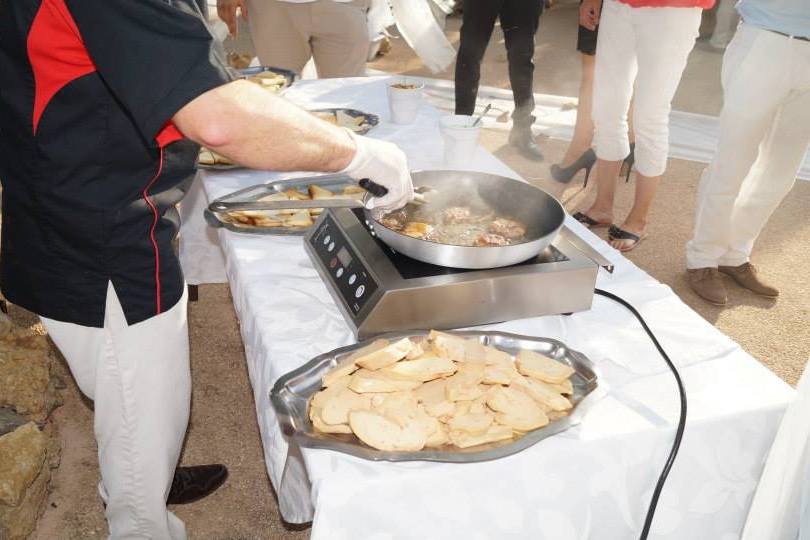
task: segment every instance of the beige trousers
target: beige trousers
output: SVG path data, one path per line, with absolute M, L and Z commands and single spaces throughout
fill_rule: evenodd
M 792 188 L 810 141 L 810 42 L 794 39 L 742 23 L 727 50 L 723 59 L 722 78 L 724 93 L 724 106 L 720 116 L 720 134 L 717 151 L 711 164 L 705 169 L 698 188 L 694 234 L 687 246 L 687 267 L 691 269 L 722 266 L 738 266 L 749 261 L 755 241 L 777 207 Z
M 349 2 L 336 2 L 332 0 L 319 0 L 303 3 L 293 3 L 276 0 L 247 0 L 250 31 L 260 62 L 265 65 L 287 69 L 300 73 L 312 56 L 320 78 L 363 76 L 370 46 L 366 17 L 370 0 L 353 0 Z
M 171 309 L 137 324 L 128 325 L 114 288 L 110 282 L 107 293 L 104 328 L 93 328 L 40 317 L 51 338 L 63 354 L 81 391 L 94 402 L 94 425 L 101 476 L 99 491 L 105 504 L 111 540 L 186 540 L 184 523 L 166 508 L 166 501 L 180 454 L 189 418 L 191 390 L 187 320 L 187 292 Z

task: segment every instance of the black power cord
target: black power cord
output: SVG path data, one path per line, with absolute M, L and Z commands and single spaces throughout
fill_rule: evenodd
M 680 398 L 680 416 L 673 444 L 665 464 L 656 484 L 648 509 L 641 535 L 639 540 L 646 540 L 648 536 L 660 495 L 679 450 L 685 427 L 687 411 L 687 401 L 684 387 L 678 371 L 638 311 L 629 303 L 623 299 L 609 292 L 596 288 L 595 294 L 608 298 L 620 304 L 629 310 L 639 322 L 672 372 L 678 387 Z

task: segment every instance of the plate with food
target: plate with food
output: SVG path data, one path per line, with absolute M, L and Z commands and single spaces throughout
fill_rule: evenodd
M 379 116 L 350 108 L 325 108 L 310 110 L 309 112 L 319 118 L 338 126 L 347 128 L 358 134 L 363 135 L 367 133 L 379 123 Z
M 303 235 L 314 223 L 323 211 L 322 207 L 312 208 L 268 210 L 259 208 L 260 203 L 291 202 L 298 201 L 322 201 L 326 205 L 342 203 L 346 200 L 357 201 L 357 206 L 362 206 L 361 201 L 367 192 L 352 179 L 344 175 L 325 175 L 320 177 L 309 177 L 305 179 L 292 179 L 265 183 L 237 191 L 214 201 L 209 205 L 206 215 L 209 224 L 238 232 L 252 234 Z M 250 208 L 251 204 L 258 208 Z M 228 209 L 229 205 L 235 209 Z
M 238 70 L 243 78 L 273 93 L 278 93 L 292 85 L 297 78 L 297 74 L 290 70 L 268 66 L 257 66 L 255 67 L 250 67 Z
M 321 355 L 279 379 L 270 395 L 285 436 L 303 447 L 325 448 L 376 461 L 412 461 L 471 462 L 495 459 L 516 453 L 578 423 L 588 407 L 601 394 L 594 366 L 585 356 L 556 340 L 489 331 L 438 332 L 434 331 L 391 334 Z

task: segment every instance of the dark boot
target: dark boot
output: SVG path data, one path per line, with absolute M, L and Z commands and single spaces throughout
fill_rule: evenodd
M 167 504 L 184 504 L 194 502 L 203 498 L 214 492 L 224 483 L 228 476 L 228 470 L 224 465 L 218 464 L 209 465 L 178 467 L 175 472 L 171 488 L 167 500 Z
M 543 154 L 536 142 L 532 133 L 530 124 L 526 125 L 514 125 L 509 136 L 509 144 L 516 148 L 521 155 L 526 158 L 535 161 L 542 161 L 544 158 Z

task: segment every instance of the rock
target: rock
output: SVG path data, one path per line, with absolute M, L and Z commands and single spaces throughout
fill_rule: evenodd
M 50 373 L 51 357 L 50 345 L 44 336 L 34 334 L 22 329 L 15 328 L 0 338 L 0 407 L 10 407 L 20 414 L 39 422 L 44 421 L 59 402 Z
M 45 436 L 32 421 L 12 432 L 0 437 L 0 505 L 11 506 L 18 506 L 28 487 L 42 470 L 47 448 L 47 441 Z
M 14 431 L 19 427 L 27 423 L 26 419 L 19 415 L 9 408 L 0 408 L 0 436 L 1 436 Z
M 46 501 L 50 476 L 50 468 L 45 466 L 48 441 L 46 435 L 41 432 L 33 422 L 30 422 L 0 437 L 0 538 L 12 540 L 24 540 L 33 530 Z

